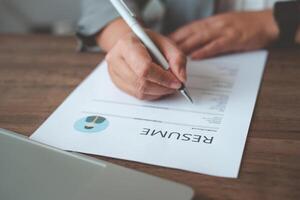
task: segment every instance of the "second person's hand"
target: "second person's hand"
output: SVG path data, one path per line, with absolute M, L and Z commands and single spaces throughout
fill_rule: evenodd
M 278 38 L 279 32 L 271 10 L 265 10 L 267 11 L 244 12 L 234 12 L 216 15 L 202 20 L 198 20 L 182 27 L 173 33 L 170 36 L 173 41 L 175 41 L 182 51 L 189 55 L 194 59 L 199 59 L 214 56 L 219 54 L 240 51 L 255 50 L 266 46 L 272 43 Z

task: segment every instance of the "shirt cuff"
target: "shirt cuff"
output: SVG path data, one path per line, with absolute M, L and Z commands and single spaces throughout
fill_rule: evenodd
M 105 26 L 120 16 L 113 6 L 109 2 L 105 3 L 102 1 L 87 1 L 82 3 L 82 15 L 78 23 L 76 31 L 76 35 L 78 39 L 78 51 L 102 51 L 100 47 L 97 44 L 95 38 L 96 34 L 100 32 Z M 139 16 L 140 15 L 139 10 L 135 3 L 128 2 L 127 4 L 130 9 Z

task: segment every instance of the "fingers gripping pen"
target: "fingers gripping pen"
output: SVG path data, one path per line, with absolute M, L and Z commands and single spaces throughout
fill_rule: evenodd
M 139 24 L 134 15 L 131 11 L 122 0 L 110 0 L 112 4 L 116 9 L 120 15 L 128 25 L 135 34 L 147 48 L 158 63 L 159 64 L 166 70 L 170 69 L 169 68 L 169 65 L 167 61 L 159 49 L 150 38 Z M 186 99 L 192 103 L 193 103 L 193 101 L 188 92 L 184 84 L 182 82 L 182 85 L 178 90 Z

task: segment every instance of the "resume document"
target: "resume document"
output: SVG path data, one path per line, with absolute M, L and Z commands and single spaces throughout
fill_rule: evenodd
M 194 101 L 194 105 L 190 103 L 179 93 L 154 101 L 141 101 L 119 90 L 112 82 L 109 76 L 106 63 L 102 62 L 72 93 L 59 107 L 41 126 L 30 138 L 65 150 L 74 151 L 105 156 L 200 173 L 217 176 L 234 178 L 238 176 L 239 169 L 246 139 L 268 52 L 262 50 L 253 52 L 228 55 L 199 61 L 193 61 L 189 60 L 187 68 L 188 78 L 186 85 Z

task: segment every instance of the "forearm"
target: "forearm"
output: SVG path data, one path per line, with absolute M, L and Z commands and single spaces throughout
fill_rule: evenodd
M 122 36 L 130 32 L 131 32 L 131 30 L 127 24 L 125 23 L 123 19 L 119 18 L 118 18 L 107 25 L 101 32 L 96 35 L 96 41 L 99 46 L 106 52 L 110 50 Z

